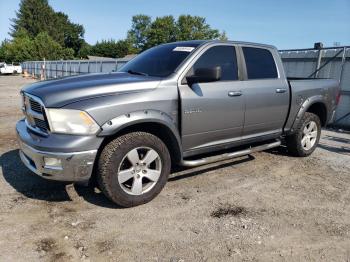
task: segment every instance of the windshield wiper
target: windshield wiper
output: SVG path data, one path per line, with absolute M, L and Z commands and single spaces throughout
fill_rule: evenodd
M 148 76 L 148 74 L 141 72 L 130 70 L 128 70 L 127 73 L 137 75 Z

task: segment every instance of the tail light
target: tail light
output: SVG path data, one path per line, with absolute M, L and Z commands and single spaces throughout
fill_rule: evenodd
M 336 105 L 338 105 L 340 100 L 341 94 L 340 90 L 338 90 L 338 92 L 336 96 Z

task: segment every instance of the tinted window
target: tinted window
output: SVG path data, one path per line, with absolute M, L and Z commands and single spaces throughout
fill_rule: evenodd
M 263 49 L 259 48 L 243 47 L 243 51 L 247 68 L 248 78 L 251 79 L 275 78 L 278 76 L 276 67 L 275 62 L 270 51 Z
M 192 68 L 189 74 L 193 74 L 194 71 L 199 68 L 210 68 L 220 66 L 222 71 L 222 75 L 221 80 L 238 80 L 238 75 L 237 62 L 235 48 L 232 46 L 215 46 L 206 51 L 195 63 Z
M 149 49 L 145 51 L 123 66 L 120 71 L 123 72 L 137 72 L 145 74 L 150 76 L 165 77 L 173 73 L 176 69 L 185 59 L 200 43 L 174 43 L 172 44 L 168 44 L 162 45 Z

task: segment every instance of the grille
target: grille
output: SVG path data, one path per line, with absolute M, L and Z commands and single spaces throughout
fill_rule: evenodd
M 42 113 L 42 105 L 41 107 L 40 103 L 37 102 L 30 98 L 29 97 L 30 108 L 34 111 L 40 113 Z
M 35 126 L 43 130 L 43 131 L 47 131 L 48 129 L 47 122 L 45 120 L 37 119 L 39 118 L 34 118 L 34 120 Z
M 45 116 L 45 111 L 41 103 L 31 96 L 26 95 L 24 96 L 25 112 L 27 125 L 32 129 L 36 130 L 35 131 L 47 133 L 49 129 L 48 123 Z

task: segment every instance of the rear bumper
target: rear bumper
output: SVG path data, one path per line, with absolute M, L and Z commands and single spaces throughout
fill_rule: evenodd
M 28 144 L 28 135 L 31 135 L 20 120 L 16 127 L 17 135 L 20 148 L 20 158 L 27 168 L 38 175 L 44 178 L 54 180 L 71 182 L 86 181 L 90 179 L 93 169 L 94 162 L 97 154 L 97 150 L 91 150 L 75 152 L 56 152 L 57 148 L 52 148 L 52 150 L 39 150 L 34 148 Z M 57 165 L 49 165 L 45 164 L 45 158 L 55 159 L 61 164 Z

